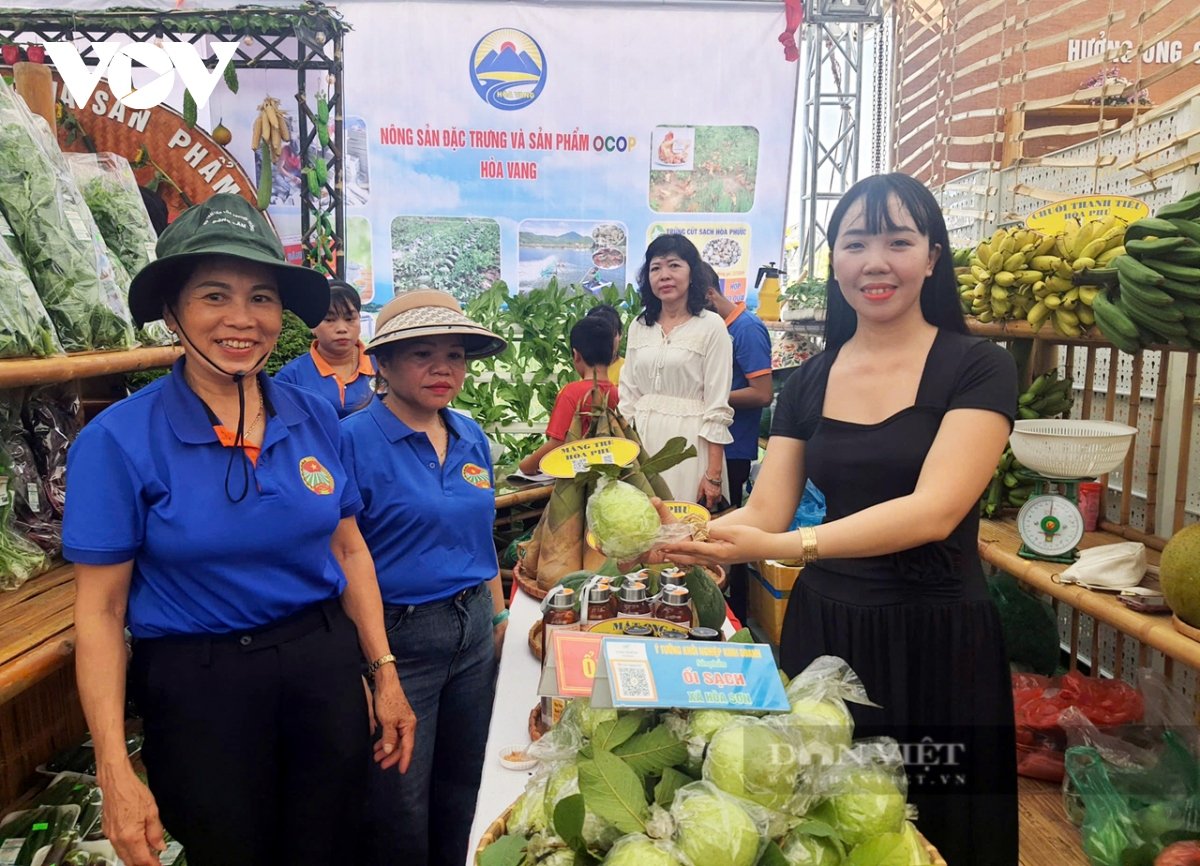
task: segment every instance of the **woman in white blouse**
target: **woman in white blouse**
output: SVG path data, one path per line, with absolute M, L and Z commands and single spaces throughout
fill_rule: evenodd
M 732 344 L 722 318 L 705 308 L 706 296 L 699 269 L 701 261 L 695 246 L 682 235 L 661 235 L 649 244 L 638 280 L 644 310 L 629 328 L 626 359 L 621 378 L 621 407 L 631 418 L 648 453 L 654 455 L 669 439 L 681 436 L 696 447 L 697 455 L 661 473 L 675 499 L 695 501 L 710 508 L 716 506 L 728 490 L 724 470 L 724 445 L 732 441 L 728 429 L 734 415 L 728 401 L 732 378 Z

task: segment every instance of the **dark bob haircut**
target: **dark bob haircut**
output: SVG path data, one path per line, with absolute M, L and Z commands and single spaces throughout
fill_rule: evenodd
M 852 205 L 862 200 L 867 231 L 875 234 L 896 230 L 889 208 L 893 197 L 913 219 L 916 230 L 928 240 L 931 248 L 941 247 L 931 275 L 925 279 L 920 296 L 921 311 L 926 321 L 939 328 L 959 333 L 967 333 L 953 268 L 952 252 L 944 217 L 934 196 L 922 183 L 900 172 L 866 178 L 853 185 L 839 201 L 830 218 L 827 235 L 831 256 L 827 285 L 827 315 L 825 333 L 826 350 L 837 350 L 853 336 L 857 327 L 857 315 L 843 296 L 835 278 L 832 262 L 834 249 L 846 214 Z
M 685 261 L 689 267 L 690 272 L 687 299 L 687 309 L 692 316 L 699 315 L 706 307 L 706 288 L 700 274 L 701 261 L 698 250 L 686 237 L 676 234 L 664 234 L 654 239 L 647 248 L 643 265 L 638 274 L 638 282 L 643 308 L 639 319 L 647 325 L 655 325 L 661 313 L 662 303 L 654 294 L 650 286 L 649 275 L 650 264 L 653 259 L 673 254 Z

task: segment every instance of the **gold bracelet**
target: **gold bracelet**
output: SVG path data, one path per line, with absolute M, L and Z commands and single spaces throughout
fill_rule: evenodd
M 811 563 L 819 558 L 816 530 L 814 527 L 800 527 L 798 530 L 801 540 L 802 548 L 800 559 L 805 564 Z
M 397 660 L 394 654 L 389 653 L 382 656 L 369 664 L 367 670 L 368 676 L 373 677 L 380 668 L 387 664 L 395 664 Z

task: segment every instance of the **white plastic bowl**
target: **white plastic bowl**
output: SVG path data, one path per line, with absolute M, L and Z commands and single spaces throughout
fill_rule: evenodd
M 1050 419 L 1046 420 L 1017 420 L 1009 440 L 1016 459 L 1028 469 L 1051 478 L 1090 478 L 1110 472 L 1122 463 L 1137 432 L 1136 428 L 1115 422 L 1098 420 Z

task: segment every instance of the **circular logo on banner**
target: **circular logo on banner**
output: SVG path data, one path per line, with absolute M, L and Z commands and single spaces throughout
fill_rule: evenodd
M 303 482 L 308 489 L 317 495 L 329 495 L 334 492 L 335 484 L 332 474 L 313 456 L 309 456 L 299 461 L 299 470 Z
M 472 463 L 466 463 L 462 469 L 462 476 L 468 483 L 481 489 L 487 489 L 491 487 L 490 474 L 487 469 Z
M 523 108 L 535 101 L 543 89 L 546 78 L 546 61 L 538 43 L 530 36 L 522 31 L 510 28 L 501 28 L 487 33 L 475 46 L 470 59 L 472 84 L 479 95 L 487 104 L 499 109 L 509 111 Z

